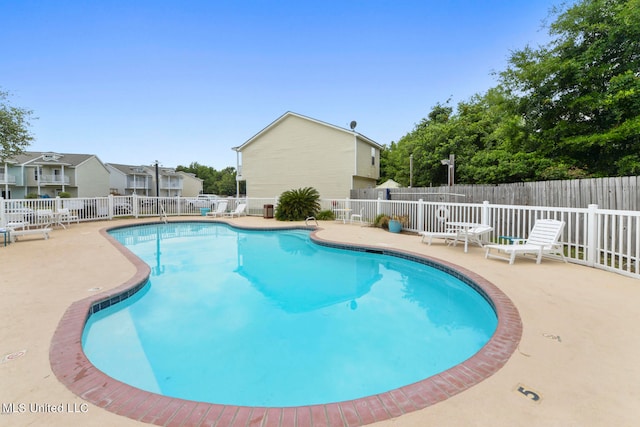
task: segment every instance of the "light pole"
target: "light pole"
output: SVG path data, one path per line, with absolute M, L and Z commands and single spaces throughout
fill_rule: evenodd
M 453 186 L 455 180 L 454 176 L 455 172 L 455 156 L 454 154 L 450 154 L 448 159 L 445 159 L 441 160 L 441 164 L 444 165 L 448 166 L 448 186 Z
M 159 190 L 159 163 L 156 159 L 155 164 L 155 173 L 156 193 L 156 212 L 159 216 L 160 212 L 159 205 L 160 202 L 159 197 L 160 199 Z
M 240 153 L 239 148 L 241 147 L 232 147 L 232 148 L 236 153 L 236 199 L 239 199 L 240 193 L 240 181 L 242 177 L 241 173 L 240 158 Z

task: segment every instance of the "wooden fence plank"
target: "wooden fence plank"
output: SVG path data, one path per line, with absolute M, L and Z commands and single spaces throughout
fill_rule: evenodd
M 451 186 L 388 189 L 360 189 L 351 191 L 351 199 L 386 199 L 388 193 L 391 200 L 417 201 L 421 199 L 425 201 L 457 202 L 464 203 L 481 203 L 485 201 L 495 204 L 558 207 L 585 208 L 590 204 L 596 204 L 603 209 L 640 211 L 640 175 L 631 177 L 617 177 L 516 183 L 493 185 L 473 185 L 459 184 Z

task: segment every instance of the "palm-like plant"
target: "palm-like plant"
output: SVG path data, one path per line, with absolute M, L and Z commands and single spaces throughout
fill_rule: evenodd
M 319 212 L 320 208 L 319 200 L 320 196 L 317 190 L 311 187 L 297 189 L 286 191 L 281 194 L 276 210 L 275 215 L 276 219 L 282 221 L 293 221 L 304 220 L 309 217 L 314 216 Z

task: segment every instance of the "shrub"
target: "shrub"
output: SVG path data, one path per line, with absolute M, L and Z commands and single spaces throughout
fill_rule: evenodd
M 281 194 L 276 210 L 275 215 L 276 219 L 282 221 L 295 221 L 304 220 L 309 217 L 316 216 L 320 209 L 319 200 L 320 196 L 317 190 L 311 187 L 307 187 L 294 190 L 290 190 Z
M 58 193 L 58 197 L 63 198 L 70 198 L 71 196 L 72 195 L 68 192 L 63 191 Z
M 36 199 L 38 198 L 38 194 L 36 193 L 28 193 L 25 197 L 25 199 Z
M 377 215 L 374 221 L 374 226 L 379 228 L 388 229 L 388 225 L 390 220 L 390 216 L 385 214 L 381 214 Z
M 316 215 L 316 219 L 319 220 L 335 220 L 335 216 L 332 210 L 324 210 L 322 211 L 321 211 Z

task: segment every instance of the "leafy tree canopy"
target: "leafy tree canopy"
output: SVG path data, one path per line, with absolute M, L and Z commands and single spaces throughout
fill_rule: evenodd
M 640 163 L 640 27 L 640 0 L 585 0 L 560 13 L 557 20 L 550 26 L 550 34 L 556 38 L 547 46 L 536 50 L 526 48 L 513 54 L 508 68 L 502 74 L 502 83 L 511 90 L 520 94 L 516 111 L 522 115 L 541 152 L 550 157 L 561 158 L 577 167 L 582 167 L 593 175 L 621 175 L 640 172 L 638 165 L 630 171 L 628 161 L 620 161 L 631 153 L 636 153 L 635 164 Z
M 202 165 L 196 162 L 192 162 L 189 166 L 178 166 L 176 170 L 194 174 L 197 177 L 203 180 L 203 192 L 206 194 L 216 194 L 226 196 L 235 195 L 237 190 L 236 185 L 236 172 L 234 167 L 228 167 L 220 171 L 211 167 Z M 245 183 L 241 181 L 240 193 L 244 194 Z
M 456 154 L 456 181 L 467 183 L 492 183 L 640 174 L 640 24 L 640 0 L 583 0 L 569 7 L 553 9 L 552 14 L 556 19 L 548 28 L 553 41 L 536 49 L 529 46 L 511 53 L 506 70 L 497 74 L 498 86 L 458 104 L 455 110 L 447 104 L 437 104 L 427 116 L 408 134 L 388 147 L 381 160 L 383 180 L 390 178 L 407 185 L 409 181 L 409 156 L 413 154 L 414 186 L 438 185 L 446 182 L 447 169 L 439 162 L 451 153 Z
M 27 128 L 30 126 L 30 119 L 32 119 L 32 111 L 10 105 L 8 101 L 10 93 L 0 90 L 0 162 L 4 162 L 8 159 L 10 159 L 19 154 L 23 153 L 33 140 L 34 138 Z

